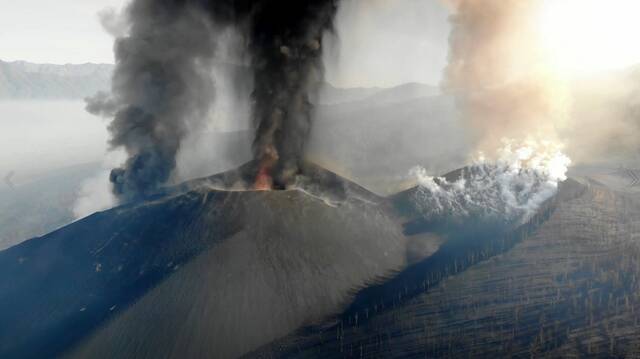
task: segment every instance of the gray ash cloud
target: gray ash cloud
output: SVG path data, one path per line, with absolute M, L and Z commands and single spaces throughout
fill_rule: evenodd
M 256 132 L 254 147 L 255 162 L 272 176 L 276 186 L 284 186 L 300 171 L 299 166 L 311 125 L 312 109 L 310 98 L 323 75 L 321 55 L 323 33 L 331 28 L 337 8 L 337 0 L 282 1 L 218 0 L 134 0 L 125 11 L 127 34 L 115 40 L 116 67 L 110 99 L 101 94 L 89 99 L 86 107 L 90 112 L 113 118 L 109 127 L 112 137 L 110 143 L 114 148 L 124 147 L 128 155 L 127 163 L 111 172 L 114 193 L 126 201 L 146 196 L 168 181 L 176 165 L 176 156 L 189 131 L 197 130 L 207 117 L 215 98 L 215 86 L 211 71 L 215 57 L 218 36 L 228 26 L 236 27 L 242 33 L 254 78 L 252 101 Z

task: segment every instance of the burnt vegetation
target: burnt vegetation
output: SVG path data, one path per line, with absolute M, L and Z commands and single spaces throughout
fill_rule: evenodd
M 390 357 L 530 357 L 534 356 L 573 357 L 597 356 L 626 357 L 639 355 L 640 339 L 636 333 L 640 318 L 640 294 L 638 281 L 640 277 L 640 201 L 626 193 L 613 192 L 601 186 L 585 186 L 574 183 L 560 190 L 559 195 L 547 203 L 529 223 L 505 235 L 489 235 L 484 244 L 457 246 L 458 257 L 450 256 L 448 261 L 437 259 L 456 238 L 442 246 L 439 252 L 401 273 L 389 282 L 363 290 L 347 312 L 331 325 L 307 328 L 259 352 L 289 357 L 329 356 Z M 468 238 L 481 241 L 485 233 L 477 232 Z

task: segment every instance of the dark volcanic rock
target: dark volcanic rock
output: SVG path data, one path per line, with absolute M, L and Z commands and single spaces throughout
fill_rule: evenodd
M 214 189 L 215 178 L 198 181 L 157 195 L 144 202 L 134 203 L 93 215 L 48 235 L 30 240 L 0 253 L 0 358 L 43 358 L 65 353 L 80 357 L 234 357 L 283 336 L 299 327 L 338 313 L 348 304 L 355 290 L 403 268 L 406 262 L 405 240 L 394 216 L 380 198 L 317 168 L 314 177 L 324 178 L 299 190 L 261 192 L 251 191 L 223 191 Z M 322 194 L 324 185 L 330 195 L 326 199 Z
M 234 357 L 284 335 L 301 326 L 337 313 L 349 300 L 352 290 L 402 267 L 405 262 L 405 248 L 399 228 L 385 213 L 360 200 L 348 200 L 332 208 L 321 200 L 299 191 L 274 192 L 234 192 L 227 195 L 222 211 L 241 219 L 240 230 L 204 252 L 138 301 L 88 340 L 76 353 L 77 357 L 149 357 L 197 358 L 202 357 Z

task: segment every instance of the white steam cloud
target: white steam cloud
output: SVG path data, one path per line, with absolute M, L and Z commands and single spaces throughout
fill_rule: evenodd
M 503 145 L 498 152 L 497 160 L 489 162 L 482 156 L 472 165 L 464 169 L 458 179 L 452 182 L 442 177 L 430 177 L 422 167 L 415 167 L 411 173 L 417 178 L 419 185 L 414 200 L 425 217 L 448 215 L 462 217 L 476 216 L 496 218 L 523 223 L 534 214 L 542 203 L 557 193 L 558 183 L 566 179 L 566 173 L 571 160 L 563 154 L 560 147 L 550 142 L 541 142 L 530 140 L 519 143 L 509 140 L 504 140 Z

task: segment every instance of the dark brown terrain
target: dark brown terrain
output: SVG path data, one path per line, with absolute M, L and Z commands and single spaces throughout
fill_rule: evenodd
M 259 352 L 260 356 L 293 357 L 585 357 L 640 357 L 640 287 L 640 201 L 631 189 L 618 186 L 617 192 L 601 182 L 583 178 L 582 183 L 569 180 L 562 185 L 558 194 L 547 209 L 550 215 L 532 231 L 525 232 L 513 247 L 442 279 L 434 285 L 427 283 L 421 293 L 399 301 L 373 315 L 356 317 L 352 315 L 340 318 L 337 322 L 303 330 Z M 612 186 L 621 183 L 610 176 L 598 176 L 610 181 Z

